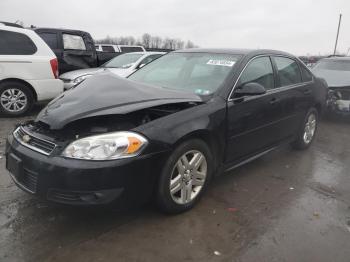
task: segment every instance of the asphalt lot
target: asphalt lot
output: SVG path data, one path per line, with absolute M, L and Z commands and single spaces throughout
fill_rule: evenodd
M 173 216 L 168 216 L 158 213 L 152 205 L 125 211 L 96 208 L 75 208 L 51 204 L 33 197 L 23 192 L 14 185 L 5 169 L 4 149 L 6 136 L 16 123 L 26 118 L 18 119 L 0 118 L 0 261 L 198 261 L 350 261 L 350 154 L 349 123 L 343 121 L 325 120 L 320 124 L 316 141 L 308 151 L 294 151 L 286 146 L 214 180 L 204 197 L 194 209 L 184 214 Z M 38 113 L 38 107 L 33 114 Z

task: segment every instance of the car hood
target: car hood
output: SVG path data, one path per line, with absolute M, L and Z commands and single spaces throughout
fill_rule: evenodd
M 317 69 L 313 70 L 313 73 L 318 77 L 325 79 L 329 87 L 337 87 L 350 86 L 350 71 L 344 71 L 328 70 L 320 69 L 316 70 Z
M 108 71 L 121 77 L 127 77 L 132 73 L 136 70 L 133 68 L 128 68 L 124 69 L 118 68 L 108 68 Z
M 84 75 L 93 74 L 105 71 L 105 68 L 86 68 L 88 69 L 83 69 L 71 71 L 63 74 L 59 76 L 60 79 L 73 80 L 76 78 Z
M 160 105 L 184 102 L 202 102 L 201 97 L 191 93 L 174 90 L 143 84 L 116 76 L 110 73 L 104 73 L 90 77 L 74 88 L 64 93 L 52 101 L 40 112 L 35 121 L 46 123 L 52 129 L 60 129 L 69 123 L 73 122 L 80 119 L 96 116 L 115 114 L 124 114 L 129 113 L 146 108 Z

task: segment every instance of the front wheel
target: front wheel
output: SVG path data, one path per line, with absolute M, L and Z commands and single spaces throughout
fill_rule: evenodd
M 303 124 L 299 130 L 297 135 L 297 139 L 292 143 L 292 146 L 296 149 L 305 149 L 309 147 L 313 141 L 316 133 L 318 122 L 318 113 L 317 109 L 313 108 L 311 108 L 306 115 Z
M 167 213 L 180 213 L 192 208 L 202 195 L 210 180 L 212 172 L 212 162 L 213 164 L 211 153 L 207 145 L 202 140 L 192 139 L 181 144 L 175 149 L 166 162 L 160 176 L 157 191 L 157 203 L 161 210 Z

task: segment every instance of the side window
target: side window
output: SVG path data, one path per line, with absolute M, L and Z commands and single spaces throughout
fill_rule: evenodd
M 102 46 L 102 51 L 105 52 L 115 52 L 115 51 L 113 47 L 114 46 Z
M 37 52 L 37 48 L 33 42 L 29 37 L 25 35 L 20 33 L 2 30 L 0 30 L 0 55 L 31 55 Z
M 312 73 L 307 69 L 304 67 L 306 66 L 302 66 L 300 67 L 301 69 L 303 82 L 307 82 L 312 81 L 313 77 Z
M 259 57 L 250 62 L 243 72 L 238 82 L 237 87 L 238 88 L 242 87 L 244 84 L 254 82 L 254 83 L 258 83 L 265 87 L 266 90 L 273 89 L 274 87 L 274 78 L 272 65 L 269 57 Z
M 63 34 L 63 41 L 64 49 L 79 50 L 86 50 L 86 47 L 83 39 L 81 36 L 69 34 Z
M 301 75 L 297 62 L 292 59 L 284 57 L 274 57 L 277 69 L 280 82 L 280 86 L 286 86 L 296 84 L 302 82 Z
M 58 49 L 58 43 L 57 34 L 55 33 L 39 33 L 39 35 L 46 43 L 51 49 Z

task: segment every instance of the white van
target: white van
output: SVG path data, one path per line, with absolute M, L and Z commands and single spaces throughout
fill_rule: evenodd
M 53 99 L 63 91 L 63 82 L 58 79 L 58 62 L 56 56 L 48 46 L 34 31 L 13 26 L 6 25 L 0 22 L 0 114 L 12 116 L 22 115 L 30 110 L 34 103 Z

